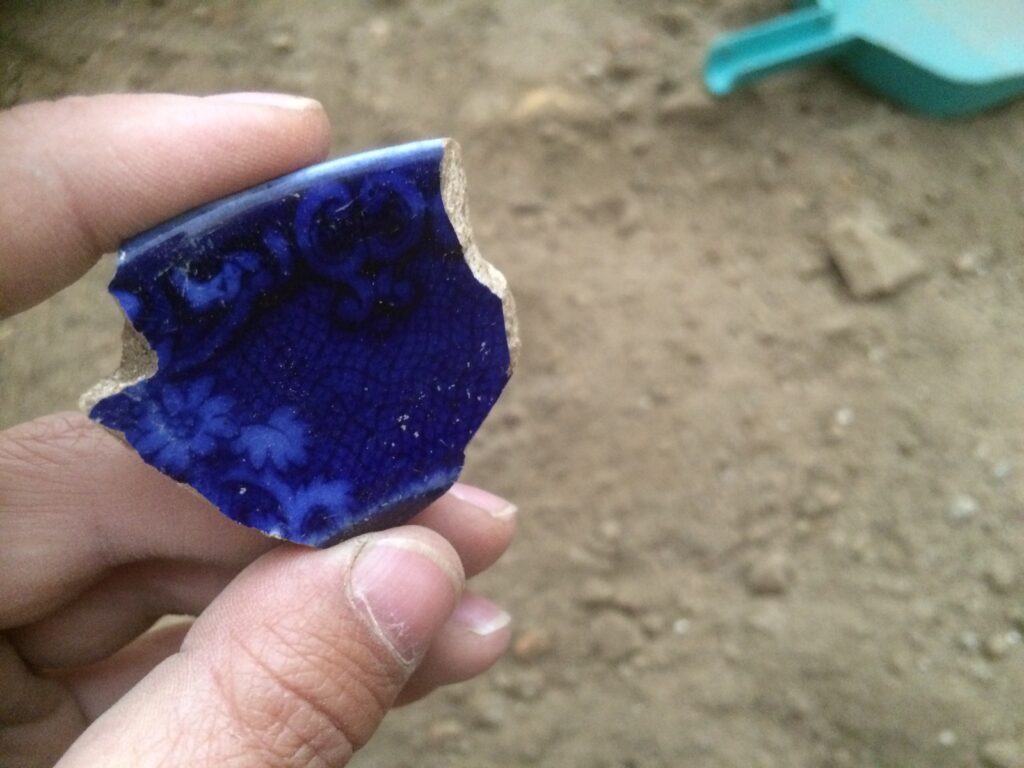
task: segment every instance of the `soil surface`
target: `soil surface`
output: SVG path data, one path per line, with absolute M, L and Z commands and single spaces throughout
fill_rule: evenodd
M 783 76 L 718 103 L 705 96 L 699 79 L 702 54 L 716 33 L 783 11 L 782 0 L 659 2 L 360 2 L 91 3 L 7 3 L 0 8 L 0 105 L 77 93 L 143 90 L 196 92 L 265 89 L 302 92 L 321 99 L 333 118 L 336 153 L 441 134 L 463 143 L 477 239 L 485 256 L 505 272 L 517 297 L 524 347 L 520 370 L 471 449 L 465 478 L 514 498 L 522 508 L 520 536 L 508 557 L 477 586 L 508 605 L 516 619 L 515 651 L 489 675 L 394 715 L 355 764 L 416 768 L 502 766 L 786 768 L 1024 767 L 1024 190 L 1024 102 L 968 121 L 932 122 L 904 114 L 825 67 Z M 103 289 L 112 266 L 109 258 L 75 287 L 0 326 L 0 426 L 73 405 L 80 391 L 117 365 L 120 315 Z

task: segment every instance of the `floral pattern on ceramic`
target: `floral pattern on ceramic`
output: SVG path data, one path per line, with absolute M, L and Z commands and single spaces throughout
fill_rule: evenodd
M 500 394 L 510 374 L 511 361 L 501 298 L 476 278 L 466 259 L 440 195 L 444 142 L 432 140 L 318 165 L 193 211 L 124 243 L 111 289 L 131 323 L 157 354 L 157 372 L 94 404 L 90 416 L 120 434 L 154 467 L 200 492 L 232 519 L 284 538 L 321 547 L 357 533 L 402 522 L 446 490 L 461 471 L 464 448 Z

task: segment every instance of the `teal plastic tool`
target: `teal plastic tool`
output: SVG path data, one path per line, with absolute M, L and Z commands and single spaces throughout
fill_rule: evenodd
M 712 44 L 705 66 L 705 83 L 712 94 L 722 95 L 768 74 L 829 58 L 871 89 L 913 110 L 936 116 L 955 116 L 979 111 L 1024 94 L 1024 0 L 802 0 L 792 13 L 723 37 Z

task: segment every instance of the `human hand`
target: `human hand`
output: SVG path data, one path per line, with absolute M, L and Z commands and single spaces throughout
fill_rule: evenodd
M 129 448 L 79 414 L 58 414 L 0 432 L 0 763 L 8 768 L 104 766 L 338 766 L 367 741 L 391 706 L 415 700 L 441 685 L 474 677 L 499 659 L 509 641 L 508 616 L 489 600 L 464 590 L 464 580 L 490 566 L 507 548 L 515 526 L 513 506 L 483 491 L 460 484 L 407 525 L 318 551 L 275 542 L 220 515 L 204 501 L 146 465 Z M 196 205 L 323 159 L 328 149 L 328 120 L 317 102 L 263 93 L 204 98 L 159 95 L 76 98 L 18 107 L 0 115 L 0 318 L 25 309 L 76 279 L 122 239 Z M 198 619 L 146 632 L 155 619 L 166 614 L 198 615 Z

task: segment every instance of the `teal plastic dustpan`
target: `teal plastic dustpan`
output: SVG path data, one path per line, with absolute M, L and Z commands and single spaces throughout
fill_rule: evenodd
M 1024 0 L 803 0 L 792 13 L 718 39 L 712 46 L 705 65 L 705 81 L 712 94 L 722 95 L 771 73 L 823 59 L 832 60 L 870 88 L 911 109 L 935 116 L 963 115 L 985 109 L 1024 93 Z

